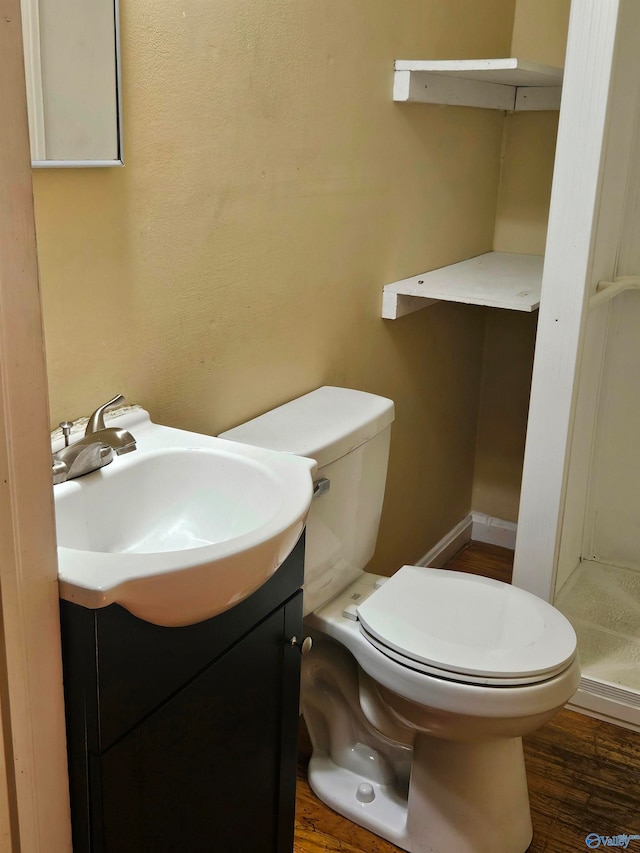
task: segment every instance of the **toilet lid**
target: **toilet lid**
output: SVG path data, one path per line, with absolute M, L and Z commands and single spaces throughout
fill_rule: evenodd
M 362 632 L 376 647 L 404 665 L 455 680 L 486 684 L 523 684 L 541 681 L 561 672 L 571 663 L 576 651 L 576 637 L 571 625 L 563 615 L 545 601 L 519 588 L 491 579 L 459 572 L 405 565 L 359 606 L 357 611 Z

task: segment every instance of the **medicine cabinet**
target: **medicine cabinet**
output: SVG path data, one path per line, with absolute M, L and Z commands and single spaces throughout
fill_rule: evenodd
M 89 3 L 78 0 L 21 0 L 29 124 L 32 164 L 37 167 L 120 166 L 123 161 L 117 0 L 93 0 Z

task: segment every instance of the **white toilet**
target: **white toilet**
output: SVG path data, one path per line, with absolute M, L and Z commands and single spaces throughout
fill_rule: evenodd
M 315 793 L 333 809 L 411 853 L 523 853 L 531 842 L 532 832 L 521 736 L 533 731 L 559 711 L 577 689 L 580 675 L 575 634 L 569 622 L 548 603 L 522 590 L 494 580 L 432 568 L 403 566 L 390 579 L 363 572 L 374 551 L 383 499 L 394 406 L 389 399 L 338 387 L 323 387 L 227 432 L 220 437 L 311 457 L 318 463 L 316 494 L 307 523 L 305 569 L 305 625 L 314 637 L 313 650 L 303 659 L 302 708 L 313 746 L 308 778 Z

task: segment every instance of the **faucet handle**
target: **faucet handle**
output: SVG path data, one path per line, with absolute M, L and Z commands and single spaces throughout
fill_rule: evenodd
M 92 434 L 100 430 L 105 429 L 104 414 L 105 410 L 124 401 L 124 396 L 120 394 L 118 395 L 101 406 L 90 416 L 86 427 L 85 436 Z

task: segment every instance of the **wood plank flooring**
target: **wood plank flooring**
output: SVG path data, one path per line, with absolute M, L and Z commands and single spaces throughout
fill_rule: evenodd
M 584 840 L 591 832 L 601 836 L 640 835 L 640 734 L 569 711 L 564 711 L 533 735 L 524 740 L 534 833 L 529 853 L 570 853 L 589 850 Z M 299 742 L 295 853 L 398 853 L 398 848 L 336 814 L 318 800 L 310 790 L 306 778 L 306 768 L 311 750 L 307 732 L 302 721 Z M 510 580 L 512 551 L 472 542 L 451 561 L 448 568 Z M 632 853 L 640 853 L 640 840 L 631 840 L 627 848 Z
M 507 583 L 511 582 L 513 567 L 513 551 L 508 549 L 480 542 L 473 542 L 463 548 L 449 562 L 445 568 L 452 570 L 490 577 Z

